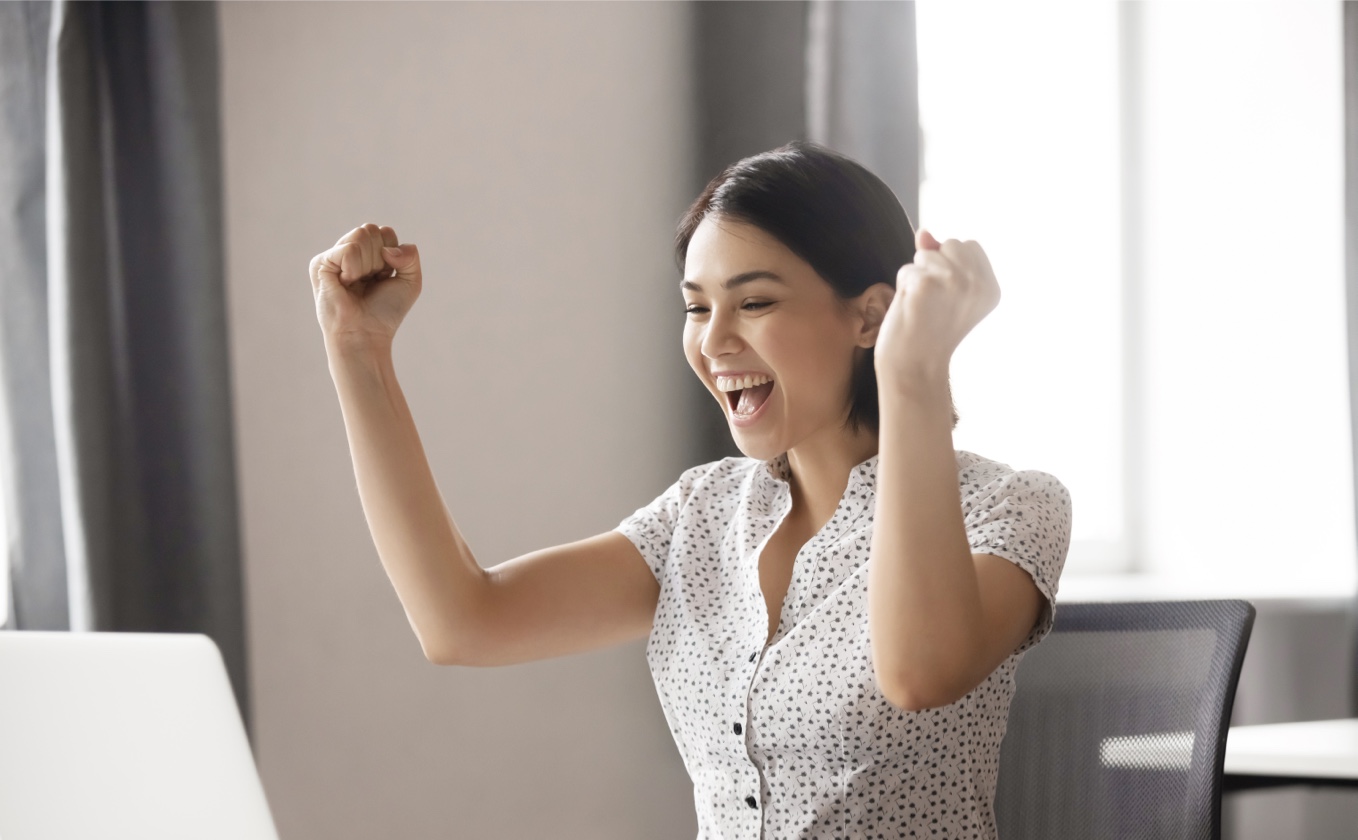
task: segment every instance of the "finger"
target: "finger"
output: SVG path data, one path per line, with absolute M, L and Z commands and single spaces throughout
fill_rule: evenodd
M 348 242 L 356 241 L 360 237 L 364 235 L 364 233 L 361 226 L 351 230 L 339 238 L 335 244 L 335 248 Z
M 367 237 L 367 233 L 362 225 L 351 230 L 342 236 L 331 251 L 335 252 L 334 258 L 341 267 L 340 279 L 355 280 L 365 275 L 362 243 Z M 356 250 L 349 257 L 347 262 L 344 261 L 344 253 L 340 250 L 348 246 Z
M 394 276 L 395 272 L 387 249 L 399 246 L 399 239 L 393 227 L 383 225 L 380 229 L 381 241 L 379 251 L 379 256 L 383 263 L 382 275 L 387 276 Z
M 938 250 L 922 249 L 915 252 L 912 264 L 918 266 L 920 270 L 936 274 L 944 274 L 951 269 L 950 259 Z
M 374 223 L 367 223 L 362 226 L 365 233 L 363 241 L 364 249 L 365 276 L 383 270 L 385 266 L 380 250 L 383 246 L 382 236 L 379 226 Z
M 934 236 L 925 229 L 922 228 L 916 232 L 916 249 L 938 250 L 940 244 Z
M 914 263 L 909 263 L 898 269 L 896 288 L 898 292 L 907 294 L 912 290 L 918 287 L 921 278 L 925 272 L 923 267 Z
M 969 248 L 962 242 L 955 239 L 948 239 L 939 246 L 939 250 L 942 254 L 961 266 L 966 260 L 966 255 Z
M 392 265 L 395 270 L 395 277 L 411 281 L 419 279 L 421 270 L 417 245 L 410 243 L 406 243 L 396 247 L 384 247 L 382 253 L 388 264 Z
M 345 243 L 314 256 L 309 267 L 314 294 L 328 286 L 343 286 L 340 276 L 342 270 L 340 260 L 343 249 L 350 243 Z
M 343 281 L 354 282 L 366 276 L 365 261 L 362 248 L 362 239 L 357 239 L 345 243 L 332 250 L 335 254 L 334 259 L 340 267 L 339 279 Z

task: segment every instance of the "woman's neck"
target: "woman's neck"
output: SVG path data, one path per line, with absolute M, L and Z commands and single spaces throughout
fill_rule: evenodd
M 833 516 L 847 487 L 849 476 L 853 468 L 878 452 L 878 434 L 865 429 L 853 434 L 835 428 L 836 434 L 825 434 L 806 439 L 788 451 L 787 456 L 791 472 L 792 510 L 789 515 L 798 519 L 815 533 Z

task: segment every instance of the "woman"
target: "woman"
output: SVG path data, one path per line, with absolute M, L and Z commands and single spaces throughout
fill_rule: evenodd
M 915 232 L 889 188 L 859 164 L 814 143 L 795 142 L 731 165 L 708 185 L 681 222 L 675 245 L 685 306 L 684 352 L 726 417 L 743 456 L 690 467 L 659 497 L 604 534 L 531 553 L 485 570 L 476 561 L 442 502 L 391 365 L 391 338 L 421 289 L 418 251 L 388 228 L 359 227 L 311 261 L 313 291 L 348 432 L 362 502 L 377 549 L 427 657 L 437 663 L 490 666 L 554 657 L 648 636 L 646 655 L 664 711 L 694 786 L 700 838 L 937 836 L 993 838 L 995 774 L 1018 660 L 1049 631 L 1070 533 L 1070 495 L 1055 477 L 955 450 L 948 364 L 961 339 L 999 303 L 999 287 L 981 246 Z

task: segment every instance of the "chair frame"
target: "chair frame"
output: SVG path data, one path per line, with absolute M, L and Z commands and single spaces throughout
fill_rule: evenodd
M 1193 601 L 1119 602 L 1079 603 L 1057 606 L 1052 634 L 1062 633 L 1211 629 L 1217 632 L 1217 645 L 1212 654 L 1211 666 L 1214 671 L 1225 668 L 1225 684 L 1218 681 L 1205 685 L 1203 701 L 1210 701 L 1219 713 L 1214 737 L 1195 738 L 1190 769 L 1189 789 L 1197 789 L 1203 783 L 1200 774 L 1207 773 L 1212 809 L 1210 816 L 1211 837 L 1219 840 L 1222 828 L 1221 818 L 1225 752 L 1230 720 L 1241 669 L 1256 615 L 1255 606 L 1244 600 L 1199 600 Z M 1016 701 L 1023 692 L 1023 664 L 1021 660 L 1016 673 Z M 1025 659 L 1042 646 L 1025 653 Z

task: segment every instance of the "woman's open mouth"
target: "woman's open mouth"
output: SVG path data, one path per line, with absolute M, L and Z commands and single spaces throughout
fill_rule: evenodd
M 765 375 L 751 375 L 742 377 L 717 377 L 717 388 L 724 392 L 733 418 L 745 420 L 753 418 L 767 401 L 774 387 L 773 379 Z

